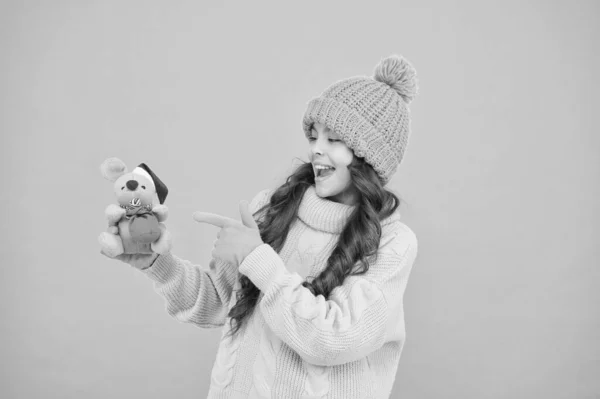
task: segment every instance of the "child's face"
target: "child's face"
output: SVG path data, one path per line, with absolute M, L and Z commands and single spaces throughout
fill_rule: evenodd
M 308 156 L 312 163 L 315 176 L 316 193 L 321 197 L 349 205 L 354 205 L 357 200 L 357 193 L 352 183 L 350 173 L 347 167 L 354 158 L 354 153 L 341 139 L 339 135 L 321 123 L 314 123 L 312 127 L 310 137 L 308 138 L 310 150 Z M 336 169 L 319 171 L 316 167 L 318 164 L 330 166 Z

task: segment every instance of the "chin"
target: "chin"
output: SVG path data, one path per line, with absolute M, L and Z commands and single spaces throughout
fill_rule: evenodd
M 321 197 L 323 197 L 324 193 L 322 188 L 320 187 L 318 183 L 315 183 L 315 190 L 317 195 Z
M 316 194 L 320 197 L 325 198 L 333 196 L 339 193 L 339 191 L 334 188 L 325 187 L 320 183 L 315 183 L 316 190 Z

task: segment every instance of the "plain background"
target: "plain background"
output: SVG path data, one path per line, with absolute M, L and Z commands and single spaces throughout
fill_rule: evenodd
M 600 9 L 597 2 L 405 2 L 351 4 L 347 2 L 166 2 L 146 1 L 3 1 L 0 10 L 0 105 L 2 205 L 1 285 L 0 398 L 205 398 L 221 330 L 202 330 L 170 319 L 151 281 L 127 265 L 100 255 L 96 236 L 105 229 L 104 208 L 114 200 L 111 184 L 99 175 L 102 160 L 116 155 L 132 167 L 145 161 L 170 188 L 168 226 L 174 237 L 174 254 L 206 266 L 218 228 L 193 222 L 191 214 L 198 210 L 239 218 L 238 203 L 265 188 L 279 186 L 307 154 L 308 146 L 300 127 L 306 103 L 336 80 L 357 75 L 369 75 L 382 57 L 395 53 L 404 55 L 418 70 L 420 92 L 411 105 L 412 135 L 405 159 L 388 187 L 403 198 L 402 215 L 419 239 L 419 252 L 405 296 L 407 339 L 391 398 L 600 398 L 600 292 L 598 206 L 600 174 L 598 100 Z

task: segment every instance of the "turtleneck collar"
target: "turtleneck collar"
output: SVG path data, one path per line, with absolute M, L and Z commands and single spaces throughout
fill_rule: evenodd
M 317 230 L 338 234 L 342 232 L 351 214 L 357 205 L 348 205 L 317 196 L 315 184 L 312 184 L 305 192 L 298 210 L 298 216 L 304 223 Z M 394 212 L 394 214 L 381 223 L 383 225 L 400 218 L 399 212 Z

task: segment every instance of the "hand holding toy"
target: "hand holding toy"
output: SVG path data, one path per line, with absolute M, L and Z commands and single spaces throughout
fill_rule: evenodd
M 143 270 L 150 267 L 154 262 L 159 255 L 158 253 L 146 254 L 121 254 L 114 257 L 110 256 L 101 249 L 100 253 L 112 259 L 116 259 L 128 264 L 136 269 Z

